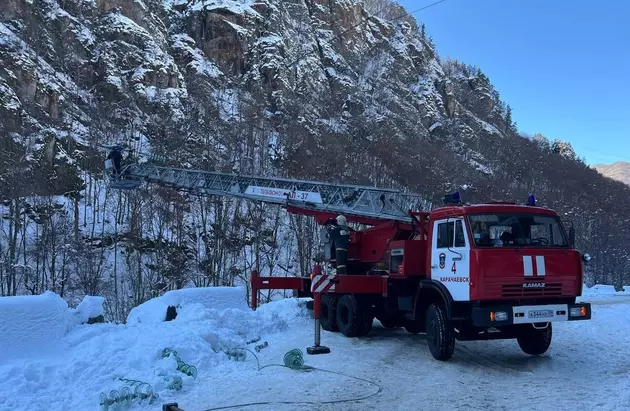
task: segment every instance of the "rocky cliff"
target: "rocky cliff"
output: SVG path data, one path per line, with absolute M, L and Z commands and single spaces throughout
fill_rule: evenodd
M 110 195 L 103 183 L 101 145 L 126 142 L 137 152 L 165 155 L 177 166 L 409 188 L 437 201 L 446 191 L 459 189 L 467 201 L 523 200 L 533 191 L 542 205 L 553 207 L 575 222 L 580 247 L 593 253 L 600 265 L 595 267 L 604 282 L 630 267 L 627 251 L 630 238 L 617 222 L 629 220 L 630 188 L 606 180 L 579 161 L 568 144 L 518 135 L 508 107 L 482 70 L 454 60 L 442 60 L 432 42 L 412 17 L 395 18 L 402 9 L 391 2 L 343 0 L 7 0 L 0 9 L 0 194 L 5 201 L 5 229 L 10 244 L 0 249 L 5 262 L 4 293 L 16 289 L 17 262 L 37 261 L 38 278 L 53 280 L 37 287 L 58 288 L 83 275 L 79 288 L 108 286 L 108 272 L 116 293 L 132 293 L 139 302 L 146 298 L 145 283 L 153 293 L 179 284 L 175 273 L 189 271 L 217 285 L 246 272 L 263 246 L 270 272 L 280 266 L 292 272 L 309 270 L 312 226 L 300 219 L 292 219 L 283 231 L 278 229 L 286 220 L 268 210 L 246 209 L 234 200 L 198 200 L 160 189 Z M 60 261 L 82 252 L 83 266 L 72 269 Z M 64 232 L 68 256 L 48 244 Z M 119 284 L 118 266 L 124 262 L 128 288 Z M 118 241 L 126 241 L 124 254 L 111 261 L 109 252 L 118 253 Z M 101 246 L 98 256 L 85 250 L 85 244 Z M 99 269 L 86 277 L 84 266 Z M 288 252 L 274 254 L 281 243 Z

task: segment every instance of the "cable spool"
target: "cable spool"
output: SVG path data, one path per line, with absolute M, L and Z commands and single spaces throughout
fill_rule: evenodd
M 285 354 L 283 359 L 284 365 L 290 368 L 295 369 L 303 368 L 305 364 L 302 351 L 298 349 L 292 349 Z

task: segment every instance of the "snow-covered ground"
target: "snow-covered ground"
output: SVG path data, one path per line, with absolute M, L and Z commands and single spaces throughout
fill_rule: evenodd
M 99 410 L 99 393 L 107 394 L 126 385 L 119 377 L 148 383 L 159 396 L 153 403 L 132 401 L 127 410 L 158 410 L 165 402 L 177 402 L 185 411 L 200 411 L 221 408 L 256 410 L 292 410 L 305 407 L 314 410 L 357 410 L 372 409 L 395 410 L 469 410 L 630 409 L 630 291 L 615 293 L 612 287 L 599 286 L 586 290 L 581 300 L 594 302 L 592 321 L 555 324 L 553 345 L 543 357 L 529 357 L 522 353 L 515 341 L 474 342 L 458 343 L 454 359 L 445 363 L 432 360 L 424 336 L 383 329 L 376 323 L 369 337 L 358 339 L 322 332 L 322 343 L 332 348 L 330 355 L 304 356 L 307 365 L 329 371 L 307 371 L 276 367 L 258 368 L 254 347 L 267 341 L 268 345 L 256 353 L 262 367 L 268 364 L 282 364 L 284 353 L 295 348 L 303 350 L 313 342 L 313 325 L 309 312 L 299 300 L 287 299 L 267 304 L 254 312 L 246 308 L 243 289 L 185 290 L 171 293 L 131 311 L 127 325 L 103 324 L 84 324 L 87 318 L 98 314 L 99 300 L 91 300 L 75 310 L 67 308 L 52 296 L 0 298 L 0 348 L 11 356 L 0 357 L 0 409 L 41 410 Z M 167 348 L 176 351 L 181 360 L 196 367 L 196 379 L 177 370 L 178 364 L 173 355 L 164 358 L 163 350 Z M 169 305 L 179 306 L 177 319 L 167 322 L 161 322 Z M 168 389 L 176 376 L 181 378 L 181 390 Z M 239 347 L 248 347 L 247 358 L 238 358 Z M 55 309 L 53 315 L 43 308 L 47 304 Z M 40 349 L 32 349 L 39 338 Z

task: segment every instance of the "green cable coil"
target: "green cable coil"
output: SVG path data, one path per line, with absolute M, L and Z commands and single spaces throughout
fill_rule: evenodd
M 169 349 L 170 348 L 165 348 L 162 353 L 162 358 L 166 358 L 173 355 L 177 362 L 177 370 L 189 376 L 192 376 L 195 380 L 197 377 L 197 370 L 195 366 L 185 363 L 178 355 L 177 351 Z
M 285 354 L 283 359 L 284 365 L 290 368 L 295 369 L 300 369 L 304 367 L 305 361 L 304 363 L 303 352 L 299 349 L 292 349 Z
M 132 402 L 136 400 L 142 401 L 148 399 L 150 405 L 160 398 L 158 394 L 154 392 L 152 386 L 147 383 L 140 381 L 121 378 L 117 378 L 122 381 L 128 384 L 117 390 L 111 390 L 109 396 L 101 391 L 99 397 L 100 407 L 101 411 L 108 411 L 111 409 L 118 409 L 130 407 Z

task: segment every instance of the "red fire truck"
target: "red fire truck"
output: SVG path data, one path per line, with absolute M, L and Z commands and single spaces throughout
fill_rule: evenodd
M 311 181 L 245 176 L 133 163 L 125 167 L 120 178 L 112 183 L 112 188 L 133 189 L 145 182 L 171 187 L 197 195 L 234 196 L 285 207 L 288 212 L 312 216 L 324 227 L 341 213 L 360 228 L 350 234 L 345 274 L 337 274 L 334 247 L 324 228 L 322 232 L 323 256 L 309 277 L 262 277 L 252 272 L 252 307 L 256 309 L 259 289 L 294 289 L 300 297 L 314 297 L 315 345 L 306 350 L 311 354 L 328 353 L 330 348 L 320 345 L 320 328 L 350 337 L 361 337 L 370 333 L 375 318 L 386 328 L 404 327 L 410 333 L 425 333 L 431 353 L 437 360 L 448 360 L 454 353 L 455 340 L 515 339 L 526 354 L 539 355 L 546 352 L 552 339 L 552 323 L 560 321 L 587 320 L 591 318 L 591 304 L 575 302 L 582 291 L 584 265 L 591 257 L 574 249 L 575 233 L 573 227 L 567 230 L 555 211 L 536 206 L 532 195 L 525 206 L 512 203 L 463 204 L 458 193 L 444 197 L 444 206 L 426 211 L 412 211 L 428 207 L 422 196 L 391 189 L 333 184 Z

